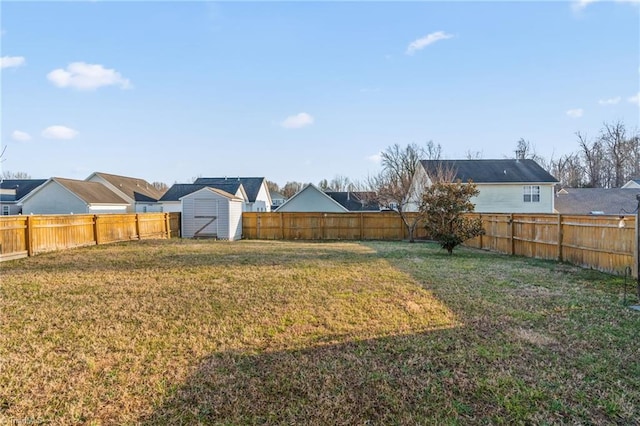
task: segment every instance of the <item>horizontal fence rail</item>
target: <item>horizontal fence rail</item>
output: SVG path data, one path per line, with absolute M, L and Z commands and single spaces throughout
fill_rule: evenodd
M 91 245 L 133 240 L 180 237 L 180 213 L 142 213 L 138 214 L 65 215 L 44 215 L 0 216 L 0 261 L 20 258 L 46 252 Z
M 625 218 L 623 228 L 619 227 L 620 218 L 616 216 L 540 214 L 482 214 L 474 213 L 467 216 L 481 218 L 486 234 L 465 242 L 466 246 L 508 254 L 542 259 L 562 261 L 615 274 L 624 274 L 625 269 L 631 266 L 637 278 L 635 254 L 636 246 L 635 219 L 632 215 Z M 280 213 L 249 212 L 243 214 L 243 237 L 249 239 L 296 240 L 400 240 L 408 238 L 407 230 L 399 216 L 393 212 L 371 213 Z M 423 226 L 419 224 L 414 236 L 420 239 L 429 238 Z

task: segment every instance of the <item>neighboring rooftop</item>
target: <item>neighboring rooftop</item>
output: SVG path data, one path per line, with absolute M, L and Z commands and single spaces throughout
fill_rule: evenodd
M 371 201 L 376 193 L 370 192 L 357 192 L 349 191 L 345 192 L 339 191 L 325 191 L 325 193 L 334 200 L 350 211 L 379 211 L 380 207 L 376 202 Z
M 157 201 L 162 197 L 163 193 L 145 180 L 143 179 L 116 175 L 100 172 L 95 172 L 93 175 L 99 176 L 124 193 L 130 198 L 136 201 Z
M 626 214 L 634 213 L 638 205 L 636 197 L 640 193 L 640 189 L 636 188 L 564 188 L 557 193 L 554 204 L 556 211 L 561 214 L 600 214 L 617 215 L 626 212 Z
M 184 184 L 175 184 L 170 187 L 160 199 L 159 201 L 179 201 L 184 196 L 206 187 L 215 188 L 234 195 L 236 194 L 242 183 L 235 180 L 230 180 L 217 185 L 214 185 L 202 183 Z
M 3 201 L 17 201 L 21 199 L 32 191 L 39 186 L 45 183 L 48 179 L 7 179 L 5 180 L 0 180 L 0 189 L 15 190 L 15 195 L 3 194 Z
M 75 180 L 55 177 L 51 179 L 72 192 L 88 204 L 119 204 L 128 205 L 129 203 L 106 186 L 101 183 L 96 182 Z
M 422 160 L 421 163 L 429 175 L 437 174 L 441 170 L 452 170 L 455 174 L 454 180 L 460 179 L 462 182 L 466 182 L 470 179 L 476 183 L 522 183 L 526 182 L 541 183 L 554 183 L 558 181 L 534 161 L 530 159 L 500 159 L 496 160 L 488 159 L 481 159 L 477 160 Z
M 248 201 L 252 203 L 255 202 L 262 184 L 266 178 L 262 177 L 202 177 L 195 180 L 194 184 L 205 184 L 210 187 L 222 189 L 228 192 L 235 193 L 228 190 L 221 186 L 233 182 L 238 182 L 242 184 L 247 195 Z

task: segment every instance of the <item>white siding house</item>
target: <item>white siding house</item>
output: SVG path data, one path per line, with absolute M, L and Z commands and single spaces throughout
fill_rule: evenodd
M 475 211 L 482 213 L 554 213 L 555 186 L 557 180 L 531 159 L 504 159 L 494 160 L 423 160 L 413 179 L 414 185 L 412 192 L 415 198 L 421 197 L 421 191 L 417 190 L 425 185 L 430 185 L 433 177 L 444 171 L 447 175 L 451 174 L 454 180 L 459 180 L 465 183 L 470 180 L 477 185 L 480 194 L 470 200 L 475 204 Z M 407 211 L 415 211 L 417 207 L 417 200 L 412 200 Z
M 348 209 L 343 206 L 318 188 L 312 184 L 307 184 L 303 189 L 298 192 L 276 209 L 276 212 L 312 212 L 341 213 L 348 212 Z
M 113 213 L 126 213 L 129 203 L 102 184 L 95 182 L 91 182 L 59 178 L 51 178 L 25 197 L 20 202 L 23 214 L 82 214 Z
M 182 236 L 186 238 L 213 238 L 234 241 L 242 238 L 242 212 L 244 200 L 234 195 L 218 189 L 205 187 L 181 198 L 182 208 Z

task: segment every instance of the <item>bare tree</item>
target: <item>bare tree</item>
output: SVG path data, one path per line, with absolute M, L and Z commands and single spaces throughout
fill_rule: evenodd
M 336 175 L 329 183 L 329 188 L 330 188 L 334 191 L 347 191 L 349 188 L 351 183 L 350 179 L 346 176 L 340 175 Z
M 151 184 L 151 185 L 159 191 L 163 193 L 165 193 L 168 189 L 169 188 L 167 184 L 163 182 L 155 181 Z
M 600 139 L 607 154 L 608 159 L 610 163 L 611 170 L 609 186 L 616 187 L 621 187 L 625 182 L 625 164 L 627 160 L 627 149 L 626 130 L 623 122 L 617 122 L 612 124 L 604 123 L 604 128 L 602 129 Z
M 18 172 L 4 171 L 2 174 L 2 178 L 5 179 L 31 179 L 31 175 L 25 172 Z
M 266 185 L 269 191 L 280 192 L 280 188 L 278 184 L 275 182 L 268 180 L 266 180 Z
M 366 201 L 375 201 L 382 207 L 396 212 L 400 216 L 408 231 L 410 243 L 415 241 L 415 230 L 421 218 L 419 214 L 409 214 L 409 207 L 415 200 L 421 196 L 421 190 L 427 182 L 418 182 L 414 180 L 414 176 L 418 179 L 417 171 L 421 166 L 420 161 L 426 154 L 425 149 L 417 144 L 410 144 L 404 147 L 394 144 L 381 153 L 381 159 L 382 171 L 376 175 L 369 177 L 367 183 L 368 188 L 375 196 L 375 200 Z
M 482 151 L 475 151 L 467 150 L 465 154 L 465 158 L 469 160 L 474 160 L 481 159 L 483 158 L 483 154 Z
M 290 181 L 285 184 L 281 191 L 282 195 L 288 198 L 292 197 L 294 195 L 298 192 L 304 187 L 304 183 L 294 181 Z
M 529 141 L 522 138 L 517 141 L 517 144 L 515 154 L 516 159 L 530 159 L 541 165 L 545 163 L 545 161 L 543 157 L 537 154 L 535 146 Z
M 562 186 L 576 188 L 584 186 L 585 176 L 585 171 L 578 154 L 573 153 L 562 156 L 557 160 L 551 159 L 549 162 L 549 173 L 558 179 L 558 180 Z
M 576 134 L 580 148 L 580 157 L 585 173 L 585 179 L 584 186 L 592 188 L 596 188 L 603 187 L 603 169 L 605 161 L 605 157 L 601 142 L 597 139 L 589 143 L 587 136 L 579 132 L 576 133 Z

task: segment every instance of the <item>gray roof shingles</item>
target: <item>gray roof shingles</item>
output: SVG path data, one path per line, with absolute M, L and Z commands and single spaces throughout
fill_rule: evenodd
M 15 189 L 16 191 L 15 196 L 11 195 L 7 195 L 3 196 L 3 201 L 16 201 L 21 199 L 39 186 L 45 183 L 48 179 L 8 179 L 4 180 L 0 180 L 0 188 L 5 189 Z
M 534 161 L 529 159 L 499 159 L 495 160 L 491 159 L 482 159 L 478 160 L 422 160 L 421 163 L 429 175 L 437 172 L 439 168 L 455 171 L 455 179 L 459 179 L 463 182 L 467 182 L 470 178 L 474 183 L 523 183 L 527 182 L 536 183 L 554 183 L 558 181 Z
M 249 202 L 255 202 L 261 186 L 265 179 L 264 177 L 234 177 L 236 178 L 228 177 L 202 177 L 195 180 L 194 184 L 204 184 L 208 186 L 224 190 L 235 195 L 235 191 L 229 191 L 220 185 L 227 185 L 233 182 L 237 182 L 242 184 L 247 195 Z
M 589 214 L 592 212 L 603 212 L 604 214 L 615 215 L 623 213 L 629 214 L 634 212 L 638 205 L 636 197 L 640 193 L 640 189 L 626 188 L 628 189 L 616 188 L 564 188 L 565 193 L 559 193 L 555 199 L 555 209 L 561 214 Z

